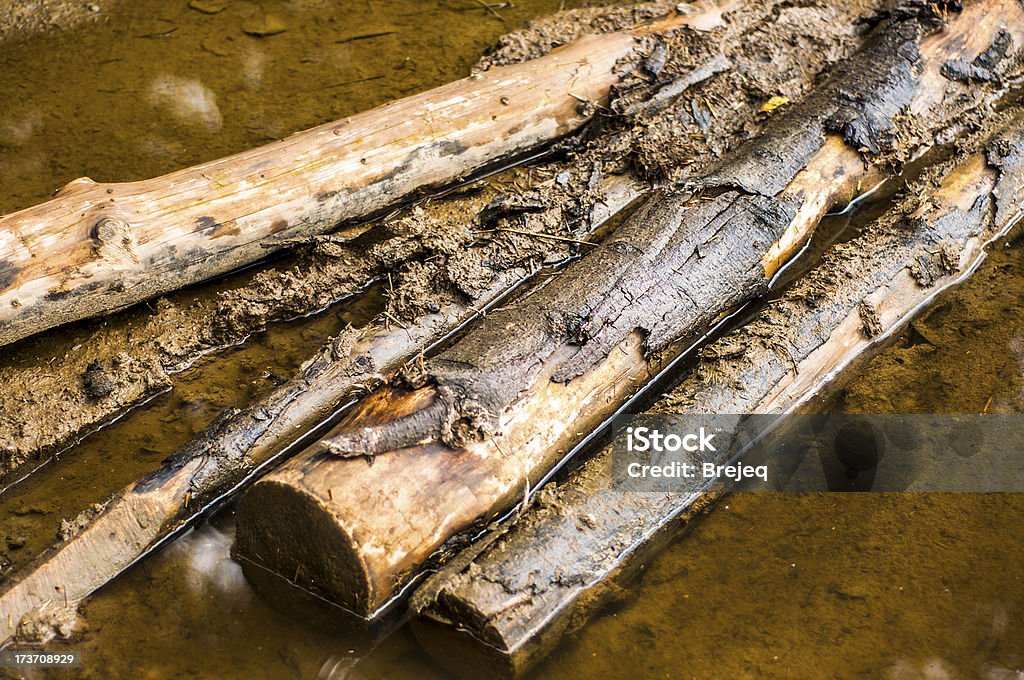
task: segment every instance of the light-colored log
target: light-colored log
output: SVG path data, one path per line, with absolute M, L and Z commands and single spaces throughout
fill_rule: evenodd
M 85 177 L 69 183 L 48 202 L 0 218 L 0 346 L 66 322 L 107 313 L 160 294 L 237 269 L 262 258 L 293 239 L 328 232 L 339 224 L 372 217 L 429 187 L 438 187 L 580 128 L 597 108 L 580 102 L 601 103 L 618 80 L 617 64 L 632 54 L 640 35 L 686 25 L 705 30 L 720 24 L 727 4 L 673 17 L 630 31 L 583 37 L 536 60 L 493 69 L 252 150 L 148 180 L 100 185 Z

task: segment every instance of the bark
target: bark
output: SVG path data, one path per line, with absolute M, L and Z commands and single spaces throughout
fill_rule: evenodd
M 214 294 L 185 289 L 85 330 L 42 336 L 38 345 L 20 344 L 0 369 L 0 478 L 9 477 L 24 466 L 44 463 L 76 438 L 120 416 L 127 409 L 172 386 L 172 376 L 213 351 L 238 344 L 273 321 L 313 314 L 386 278 L 399 303 L 388 310 L 399 323 L 410 324 L 430 307 L 429 296 L 471 298 L 490 275 L 469 261 L 481 228 L 508 226 L 536 230 L 538 224 L 553 237 L 576 238 L 590 230 L 594 205 L 601 201 L 602 161 L 575 149 L 583 143 L 578 137 L 562 143 L 570 158 L 551 161 L 539 169 L 513 168 L 442 198 L 433 197 L 373 228 L 365 223 L 300 243 L 295 258 L 260 271 L 239 273 Z M 700 52 L 683 58 L 673 73 L 666 67 L 657 83 L 640 88 L 640 110 L 647 109 L 646 95 L 658 102 L 664 101 L 663 86 L 677 90 L 707 80 L 727 67 L 724 56 Z M 436 267 L 437 259 L 463 271 L 443 277 L 455 291 L 439 291 L 408 273 Z M 535 241 L 521 250 L 543 261 L 564 250 L 555 240 Z M 520 266 L 519 259 L 507 255 L 489 260 L 493 269 Z M 710 33 L 689 33 L 692 42 L 711 41 Z M 587 143 L 589 152 L 602 147 L 605 137 Z M 519 225 L 519 216 L 529 213 L 531 225 Z M 637 73 L 623 77 L 622 84 L 638 81 Z M 522 239 L 506 239 L 517 253 Z M 648 51 L 648 43 L 638 46 L 638 58 Z M 691 15 L 694 22 L 712 15 Z M 548 188 L 540 197 L 538 183 Z M 653 122 L 655 130 L 667 125 Z
M 677 342 L 700 332 L 736 305 L 764 292 L 771 274 L 796 250 L 826 210 L 874 176 L 873 154 L 893 145 L 908 152 L 907 143 L 892 141 L 907 125 L 929 137 L 955 118 L 992 100 L 1004 89 L 994 83 L 978 88 L 939 75 L 943 62 L 986 51 L 1000 31 L 1020 32 L 1024 11 L 1014 2 L 996 0 L 974 4 L 940 33 L 931 33 L 941 22 L 926 10 L 883 19 L 864 51 L 838 67 L 822 87 L 767 127 L 761 137 L 686 184 L 686 191 L 667 189 L 655 193 L 604 242 L 557 277 L 483 319 L 455 345 L 409 369 L 362 402 L 337 429 L 252 487 L 239 504 L 236 551 L 241 557 L 368 618 L 379 615 L 428 557 L 452 536 L 509 508 L 587 431 L 606 418 L 678 349 Z
M 86 178 L 72 181 L 47 202 L 0 218 L 0 345 L 70 321 L 101 315 L 193 283 L 221 275 L 262 258 L 296 238 L 329 232 L 339 224 L 378 215 L 425 188 L 440 186 L 580 128 L 597 110 L 580 102 L 602 103 L 621 76 L 617 64 L 633 55 L 641 35 L 687 25 L 709 28 L 721 22 L 722 8 L 675 16 L 636 30 L 585 37 L 534 61 L 491 70 L 243 153 L 140 182 L 100 185 Z
M 1024 206 L 1024 123 L 1019 117 L 1009 127 L 973 154 L 930 171 L 929 179 L 912 188 L 909 198 L 853 240 L 834 247 L 816 268 L 746 325 L 701 350 L 696 371 L 652 408 L 650 413 L 790 413 L 856 363 L 864 361 L 942 291 L 964 280 L 984 257 L 984 245 L 1005 234 L 1021 217 Z M 427 581 L 413 598 L 415 635 L 438 661 L 466 676 L 483 667 L 509 677 L 522 675 L 616 594 L 651 556 L 690 525 L 692 517 L 713 502 L 712 480 L 695 480 L 671 492 L 641 492 L 616 489 L 609 471 L 612 453 L 608 446 L 556 489 L 540 493 L 539 502 L 504 534 L 497 533 Z
M 532 169 L 516 169 L 495 179 L 498 187 L 425 204 L 408 216 L 386 222 L 382 230 L 393 235 L 365 248 L 359 240 L 340 245 L 330 241 L 317 245 L 312 255 L 332 255 L 337 273 L 350 258 L 369 259 L 393 273 L 388 318 L 331 343 L 288 385 L 239 413 L 228 414 L 157 471 L 104 502 L 101 513 L 71 522 L 85 529 L 12 578 L 0 596 L 1 608 L 12 613 L 11 629 L 23 615 L 43 608 L 75 603 L 188 522 L 276 458 L 284 455 L 353 389 L 360 391 L 428 340 L 448 332 L 541 263 L 562 261 L 578 250 L 577 240 L 643 191 L 644 184 L 602 171 L 602 167 L 620 167 L 622 155 L 646 147 L 665 135 L 687 139 L 672 151 L 682 160 L 699 157 L 709 146 L 749 135 L 745 123 L 761 105 L 744 72 L 758 57 L 742 52 L 752 34 L 787 43 L 821 39 L 815 58 L 801 60 L 799 69 L 780 59 L 771 67 L 780 69 L 773 82 L 783 91 L 802 89 L 813 76 L 813 67 L 835 59 L 852 49 L 853 33 L 830 31 L 826 40 L 814 35 L 837 14 L 826 8 L 814 23 L 802 12 L 777 22 L 766 35 L 761 20 L 779 7 L 761 6 L 733 15 L 728 29 L 705 35 L 675 32 L 668 38 L 669 54 L 657 77 L 634 78 L 618 96 L 627 98 L 632 111 L 622 125 L 614 124 L 567 159 Z M 677 95 L 686 85 L 716 74 L 723 59 L 720 48 L 728 51 L 738 68 L 699 85 L 692 98 L 722 102 L 725 94 L 735 97 L 728 106 L 733 116 L 720 116 L 715 129 L 697 137 L 687 108 L 667 112 L 665 90 Z M 230 299 L 263 301 L 275 297 L 270 290 L 233 290 Z M 312 283 L 297 274 L 280 287 L 289 296 Z M 645 44 L 644 53 L 664 53 L 664 43 Z M 331 270 L 331 258 L 317 265 Z M 523 193 L 521 183 L 536 187 Z M 847 19 L 859 10 L 849 6 Z

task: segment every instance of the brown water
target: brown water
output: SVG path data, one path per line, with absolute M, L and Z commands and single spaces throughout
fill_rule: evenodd
M 732 495 L 689 536 L 658 557 L 621 601 L 608 608 L 538 669 L 534 677 L 741 677 L 818 678 L 1002 677 L 998 669 L 1024 669 L 1024 497 L 945 495 L 755 495 Z M 233 3 L 214 16 L 189 10 L 186 2 L 125 1 L 102 24 L 0 49 L 0 181 L 0 212 L 33 203 L 67 180 L 86 174 L 103 181 L 144 177 L 244 148 L 462 75 L 486 44 L 527 17 L 557 8 L 557 0 L 529 0 L 501 10 L 503 24 L 472 1 Z M 82 651 L 81 669 L 36 674 L 40 677 L 141 678 L 402 678 L 445 677 L 403 628 L 381 639 L 337 631 L 284 615 L 255 596 L 229 555 L 233 522 L 228 508 L 101 591 L 84 607 L 85 637 L 62 647 Z M 267 391 L 344 323 L 361 319 L 358 307 L 342 306 L 304 320 L 280 325 L 175 377 L 175 389 L 102 431 L 0 498 L 0 559 L 21 566 L 47 545 L 62 520 L 150 469 L 226 406 L 242 404 Z M 997 252 L 968 283 L 927 315 L 826 405 L 835 409 L 889 412 L 1021 411 L 1024 405 L 1024 265 L 1018 247 Z M 243 23 L 267 12 L 278 15 L 289 30 L 266 39 L 243 34 Z

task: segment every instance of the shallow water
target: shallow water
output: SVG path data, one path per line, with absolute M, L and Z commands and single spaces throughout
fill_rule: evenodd
M 579 677 L 990 677 L 1024 665 L 1024 495 L 749 495 L 730 496 L 689 535 L 654 560 L 620 601 L 604 610 L 535 672 L 534 678 Z M 31 204 L 76 175 L 108 180 L 144 177 L 231 152 L 458 77 L 493 38 L 533 15 L 557 9 L 558 0 L 529 0 L 501 10 L 503 24 L 470 0 L 435 2 L 234 2 L 214 16 L 190 10 L 187 2 L 147 1 L 123 3 L 99 25 L 0 48 L 0 96 L 11 105 L 0 112 L 0 212 Z M 229 507 L 138 566 L 87 602 L 85 638 L 62 646 L 82 651 L 83 667 L 37 676 L 99 678 L 417 678 L 446 677 L 403 629 L 378 637 L 337 630 L 277 611 L 253 593 L 230 555 L 232 519 Z M 226 406 L 242 404 L 265 392 L 345 323 L 364 319 L 357 306 L 343 305 L 302 321 L 275 325 L 242 346 L 203 361 L 174 379 L 176 388 L 84 442 L 0 498 L 2 558 L 21 566 L 44 547 L 64 519 L 154 466 Z M 971 280 L 923 318 L 820 409 L 887 412 L 1012 412 L 1024 410 L 1024 265 L 1020 246 L 997 251 Z M 244 35 L 242 24 L 269 11 L 279 16 L 289 30 L 266 39 Z

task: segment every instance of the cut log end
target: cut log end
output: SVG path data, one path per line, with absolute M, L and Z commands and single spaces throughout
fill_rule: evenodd
M 332 514 L 321 499 L 304 492 L 296 486 L 272 482 L 258 484 L 241 498 L 237 514 L 235 554 L 244 556 L 243 564 L 249 577 L 255 572 L 261 583 L 266 580 L 256 570 L 265 570 L 304 590 L 353 612 L 356 616 L 377 598 L 359 551 L 348 532 L 340 531 Z M 324 555 L 332 555 L 330 560 L 319 559 Z M 289 546 L 288 550 L 280 550 L 279 546 Z

